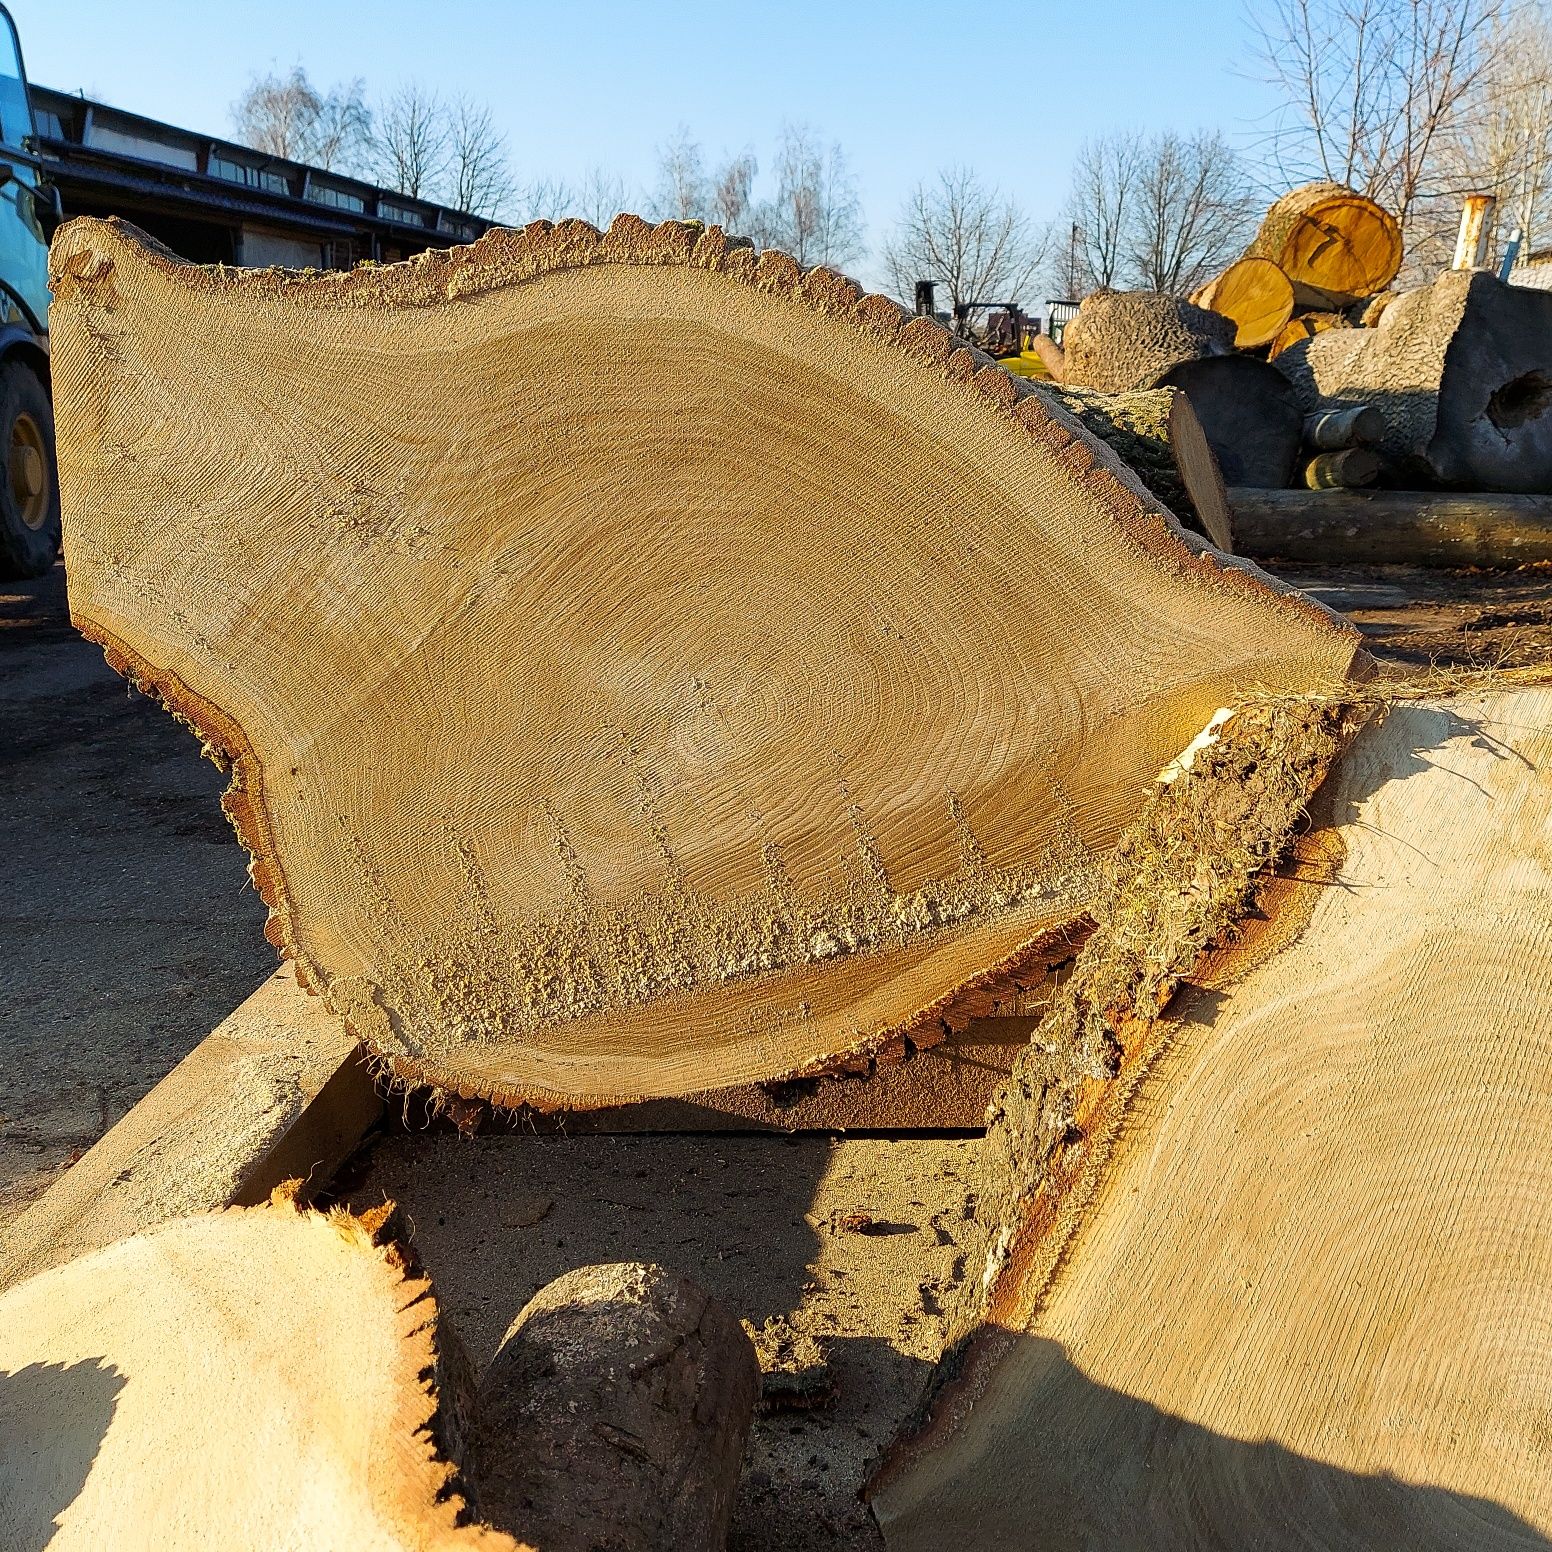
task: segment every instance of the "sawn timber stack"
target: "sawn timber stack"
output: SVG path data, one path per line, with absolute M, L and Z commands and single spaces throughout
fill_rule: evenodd
M 192 268 L 119 223 L 71 222 L 53 247 L 55 378 L 73 617 L 117 667 L 193 725 L 234 777 L 225 801 L 272 913 L 269 931 L 301 976 L 399 1076 L 509 1103 L 579 1107 L 822 1071 L 935 1021 L 957 992 L 1022 959 L 1084 915 L 1099 863 L 1165 766 L 1217 711 L 1249 692 L 1330 689 L 1353 671 L 1358 638 L 1328 614 L 1189 538 L 1118 460 L 1058 407 L 925 321 L 831 273 L 729 242 L 719 230 L 621 217 L 610 230 L 542 223 L 398 266 L 319 275 Z

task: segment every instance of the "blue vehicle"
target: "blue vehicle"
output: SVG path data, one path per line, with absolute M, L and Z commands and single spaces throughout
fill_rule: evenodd
M 0 462 L 0 579 L 37 576 L 53 565 L 60 543 L 60 508 L 49 392 L 47 246 L 62 216 L 57 192 L 49 185 L 38 149 L 20 47 L 10 15 L 0 6 L 0 212 Z

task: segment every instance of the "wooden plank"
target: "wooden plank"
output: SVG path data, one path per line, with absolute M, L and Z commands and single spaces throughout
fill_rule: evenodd
M 302 1179 L 304 1201 L 324 1186 L 382 1113 L 382 1103 L 358 1045 L 320 1002 L 302 993 L 288 965 L 279 970 L 207 1037 L 8 1229 L 0 1256 L 0 1287 L 179 1216 L 227 1206 L 261 1203 L 283 1179 Z
M 1052 1546 L 1117 1549 L 1424 1549 L 1546 1546 L 1552 1538 L 1552 1436 L 1545 1430 L 1552 1240 L 1552 690 L 1538 689 L 1395 707 L 1361 736 L 1328 781 L 1328 805 L 1347 853 L 1334 886 L 1317 886 L 1304 934 L 1231 987 L 1194 996 L 1141 1075 L 1093 1199 L 1049 1282 L 1024 1288 L 1022 1329 L 981 1334 L 960 1389 L 942 1398 L 936 1424 L 880 1483 L 873 1502 L 891 1552 L 941 1548 L 947 1535 L 974 1546 L 1025 1546 L 1032 1523 Z
M 1239 550 L 1249 556 L 1319 564 L 1406 564 L 1430 566 L 1504 568 L 1552 560 L 1552 496 L 1430 491 L 1273 490 L 1230 487 L 1228 494 Z

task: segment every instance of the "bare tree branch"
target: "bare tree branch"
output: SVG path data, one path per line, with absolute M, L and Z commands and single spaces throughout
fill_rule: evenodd
M 358 171 L 367 155 L 372 129 L 372 116 L 363 99 L 363 83 L 359 80 L 333 86 L 325 94 L 312 85 L 304 69 L 297 65 L 287 77 L 270 74 L 252 79 L 230 111 L 235 135 L 244 144 L 277 157 L 334 170 Z
M 446 110 L 437 94 L 411 80 L 399 86 L 378 110 L 376 141 L 378 175 L 385 185 L 412 197 L 432 198 L 449 170 L 452 135 Z

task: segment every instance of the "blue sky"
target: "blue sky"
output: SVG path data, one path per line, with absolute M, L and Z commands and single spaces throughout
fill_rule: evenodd
M 871 246 L 876 249 L 914 181 L 948 162 L 966 161 L 1043 219 L 1059 213 L 1073 151 L 1084 136 L 1124 126 L 1195 128 L 1206 125 L 1248 135 L 1267 106 L 1267 90 L 1246 73 L 1251 41 L 1244 0 L 1199 0 L 1190 6 L 1129 0 L 968 7 L 799 0 L 639 5 L 583 0 L 498 4 L 264 0 L 9 0 L 32 77 L 41 84 L 100 96 L 120 107 L 212 134 L 230 135 L 229 106 L 253 73 L 302 63 L 317 84 L 364 76 L 370 96 L 410 77 L 489 101 L 508 135 L 519 176 L 576 179 L 596 164 L 619 172 L 632 188 L 651 188 L 657 146 L 683 122 L 709 153 L 769 148 L 783 119 L 804 120 L 841 143 L 860 182 Z

